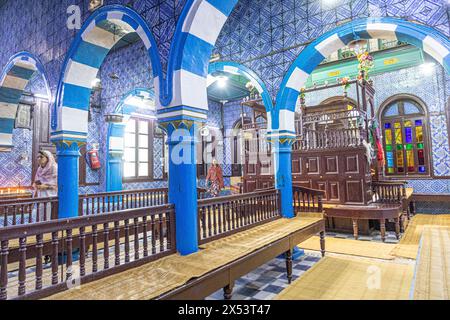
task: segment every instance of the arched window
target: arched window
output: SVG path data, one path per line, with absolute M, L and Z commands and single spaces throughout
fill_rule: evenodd
M 387 176 L 407 176 L 411 175 L 420 176 L 426 176 L 430 175 L 429 155 L 429 147 L 427 132 L 426 109 L 424 105 L 415 98 L 408 96 L 400 96 L 389 100 L 381 110 L 381 124 L 383 132 L 386 161 L 385 172 Z

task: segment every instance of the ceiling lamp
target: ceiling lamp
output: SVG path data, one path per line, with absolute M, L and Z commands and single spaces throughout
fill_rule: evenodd
M 228 78 L 225 76 L 219 76 L 221 77 L 217 77 L 217 84 L 219 88 L 225 88 L 227 86 Z

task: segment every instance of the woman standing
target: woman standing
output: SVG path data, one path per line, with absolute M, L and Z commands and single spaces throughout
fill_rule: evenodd
M 208 192 L 212 195 L 210 196 L 217 197 L 220 193 L 220 192 L 224 187 L 223 175 L 222 170 L 218 163 L 216 159 L 214 159 L 212 165 L 208 171 L 208 174 L 206 178 L 206 183 L 208 190 Z
M 35 192 L 35 197 L 42 198 L 52 197 L 57 196 L 57 175 L 58 167 L 54 157 L 52 153 L 48 151 L 39 151 L 37 158 L 39 166 L 36 173 L 33 185 Z M 40 204 L 38 209 L 38 221 L 46 221 L 50 220 L 51 216 L 51 203 L 46 203 L 48 205 Z

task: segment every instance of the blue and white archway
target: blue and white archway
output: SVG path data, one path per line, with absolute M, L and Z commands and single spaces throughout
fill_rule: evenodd
M 279 122 L 276 124 L 280 130 L 284 130 L 288 132 L 295 132 L 294 119 L 295 106 L 301 89 L 305 84 L 309 76 L 313 71 L 327 56 L 350 43 L 351 41 L 361 39 L 380 39 L 397 40 L 414 45 L 422 49 L 442 65 L 450 73 L 450 42 L 449 38 L 430 27 L 399 19 L 393 18 L 367 18 L 353 21 L 328 32 L 317 39 L 303 50 L 292 65 L 284 78 L 277 96 L 276 108 L 279 113 Z
M 114 113 L 123 115 L 123 123 L 111 123 L 108 128 L 107 145 L 106 183 L 106 191 L 122 191 L 123 171 L 124 139 L 126 124 L 132 115 L 139 112 L 154 116 L 156 112 L 155 97 L 154 91 L 150 89 L 139 88 L 131 91 L 124 95 L 120 102 L 115 108 Z
M 152 66 L 155 87 L 158 91 L 162 77 L 161 64 L 156 42 L 149 27 L 143 18 L 131 8 L 119 5 L 109 5 L 101 8 L 94 12 L 84 24 L 71 45 L 64 63 L 60 80 L 57 91 L 55 107 L 57 117 L 51 128 L 55 129 L 52 135 L 52 141 L 56 142 L 60 141 L 71 142 L 69 141 L 85 142 L 88 128 L 88 113 L 91 91 L 99 69 L 111 49 L 126 35 L 133 32 L 137 33 L 147 49 Z
M 91 91 L 100 68 L 104 60 L 110 51 L 122 38 L 131 33 L 137 33 L 147 49 L 152 66 L 155 90 L 159 90 L 162 79 L 161 63 L 156 42 L 149 27 L 143 18 L 131 8 L 120 5 L 109 5 L 96 10 L 86 21 L 76 36 L 69 50 L 63 66 L 61 75 L 57 90 L 52 128 L 52 141 L 57 145 L 58 167 L 58 174 L 59 218 L 76 217 L 78 213 L 78 175 L 79 171 L 78 162 L 80 145 L 86 143 L 88 128 L 88 113 L 90 102 Z
M 43 65 L 37 57 L 28 52 L 19 52 L 10 58 L 3 71 L 0 78 L 0 149 L 5 150 L 10 150 L 13 146 L 13 132 L 19 101 L 30 80 L 37 71 L 41 74 L 45 84 L 48 99 L 51 100 L 51 94 Z
M 171 46 L 166 83 L 165 89 L 160 98 L 161 105 L 159 109 L 160 119 L 172 119 L 176 117 L 189 120 L 205 121 L 208 108 L 208 103 L 206 87 L 209 61 L 217 39 L 222 28 L 238 1 L 234 0 L 188 0 L 180 16 Z M 189 107 L 189 111 L 179 109 L 179 106 Z

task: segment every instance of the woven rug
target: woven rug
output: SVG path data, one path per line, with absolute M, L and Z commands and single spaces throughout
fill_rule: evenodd
M 389 262 L 384 262 L 364 261 L 363 259 L 347 258 L 325 257 L 306 272 L 296 281 L 277 296 L 276 300 L 407 300 L 409 297 L 409 293 L 414 271 L 414 265 L 400 264 Z
M 415 278 L 413 296 L 415 300 L 446 300 L 450 299 L 450 228 L 446 227 L 424 227 L 423 232 L 420 250 L 416 268 L 416 274 Z
M 400 257 L 412 259 L 416 259 L 418 253 L 419 245 L 423 230 L 425 226 L 439 226 L 450 227 L 450 214 L 441 214 L 437 215 L 425 214 L 417 214 L 410 221 L 405 233 L 399 243 L 395 247 L 390 254 L 395 256 Z
M 280 219 L 204 245 L 201 251 L 187 256 L 182 256 L 175 254 L 127 271 L 107 277 L 97 281 L 83 285 L 80 290 L 71 290 L 49 297 L 49 299 L 62 300 L 128 300 L 151 299 L 185 284 L 191 279 L 201 276 L 222 266 L 238 259 L 294 232 L 304 228 L 320 220 L 319 218 L 312 218 L 303 217 L 290 219 Z
M 391 260 L 395 258 L 390 253 L 393 249 L 395 245 L 391 244 L 347 239 L 342 239 L 331 237 L 326 237 L 325 246 L 326 244 L 326 252 L 349 255 Z M 315 236 L 298 245 L 299 248 L 316 251 L 320 251 L 320 238 Z

